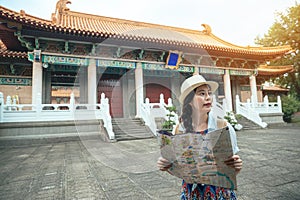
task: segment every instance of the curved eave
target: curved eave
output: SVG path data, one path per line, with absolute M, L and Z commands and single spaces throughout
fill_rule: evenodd
M 5 50 L 6 51 L 1 51 L 0 53 L 0 57 L 5 58 L 18 58 L 27 59 L 28 57 L 27 53 L 25 52 L 20 52 Z
M 290 89 L 279 87 L 281 86 L 263 86 L 262 90 L 265 91 L 271 91 L 284 92 L 288 92 L 289 90 Z
M 84 26 L 79 23 L 71 25 L 65 26 L 53 24 L 51 21 L 20 13 L 10 10 L 0 6 L 0 17 L 6 20 L 16 22 L 31 27 L 31 28 L 43 30 L 49 32 L 55 32 L 73 35 L 101 38 L 109 38 L 133 41 L 147 43 L 155 43 L 163 45 L 169 45 L 181 47 L 185 47 L 199 49 L 204 49 L 213 54 L 223 56 L 230 55 L 242 58 L 251 58 L 259 60 L 271 60 L 290 52 L 291 50 L 290 46 L 274 47 L 241 47 L 224 41 L 210 33 L 206 34 L 200 31 L 186 29 L 138 22 L 109 18 L 115 21 L 120 26 L 109 26 L 110 22 L 105 21 L 100 25 L 93 27 L 88 23 L 84 23 Z M 79 16 L 81 20 L 87 22 L 88 19 L 83 16 L 91 16 L 87 14 L 73 12 L 69 11 L 65 15 L 61 15 L 62 17 L 70 13 L 69 15 L 75 14 Z M 130 22 L 133 27 L 130 31 L 124 30 L 125 24 L 119 23 L 123 21 L 127 21 L 126 27 Z M 161 31 L 160 35 L 153 31 Z M 100 22 L 99 20 L 92 24 Z
M 293 72 L 294 70 L 293 66 L 289 65 L 287 66 L 262 66 L 258 68 L 258 75 L 265 76 L 275 76 L 282 75 L 286 73 Z

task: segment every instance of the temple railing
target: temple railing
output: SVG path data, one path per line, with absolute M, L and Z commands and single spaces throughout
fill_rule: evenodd
M 259 125 L 264 128 L 267 126 L 267 123 L 263 122 L 260 116 L 260 114 L 277 113 L 281 114 L 282 113 L 282 109 L 280 96 L 277 97 L 277 102 L 274 102 L 270 103 L 267 96 L 264 97 L 264 101 L 262 102 L 254 102 L 249 100 L 251 99 L 247 99 L 247 102 L 244 103 L 240 102 L 239 96 L 237 94 L 236 99 L 236 113 L 242 115 L 248 119 Z
M 212 114 L 215 118 L 224 119 L 225 114 L 229 111 L 227 108 L 226 100 L 224 99 L 223 98 L 222 104 L 218 103 L 216 99 L 216 97 L 217 96 L 213 95 L 212 107 L 211 112 Z
M 145 103 L 142 103 L 141 108 L 141 117 L 144 121 L 146 126 L 147 125 L 155 136 L 156 134 L 157 136 L 157 130 L 158 132 L 156 121 L 155 119 L 158 118 L 163 118 L 166 120 L 168 120 L 167 115 L 170 112 L 165 108 L 173 105 L 172 100 L 170 97 L 168 100 L 168 104 L 165 103 L 164 96 L 163 94 L 160 94 L 160 102 L 158 103 L 150 103 L 149 97 L 145 99 Z M 179 122 L 178 117 L 178 115 L 174 112 L 171 113 L 175 116 L 170 118 L 177 124 Z
M 106 98 L 104 93 L 101 94 L 101 99 L 100 104 L 75 104 L 75 100 L 73 92 L 70 96 L 70 104 L 17 104 L 11 100 L 10 96 L 7 97 L 6 104 L 4 104 L 4 100 L 3 93 L 0 92 L 0 122 L 18 122 L 41 121 L 48 121 L 71 120 L 83 120 L 102 119 L 108 135 L 111 140 L 115 139 L 115 135 L 113 131 L 112 126 L 108 98 Z M 37 102 L 41 102 L 40 95 L 37 95 Z

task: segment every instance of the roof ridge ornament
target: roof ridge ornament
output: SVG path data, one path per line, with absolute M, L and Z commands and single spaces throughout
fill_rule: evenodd
M 210 26 L 207 24 L 202 24 L 200 25 L 204 27 L 204 30 L 202 31 L 203 33 L 208 35 L 211 34 L 211 30 L 212 31 Z
M 55 13 L 52 13 L 51 19 L 52 17 L 52 23 L 57 24 L 59 24 L 60 23 L 61 15 L 66 12 L 70 10 L 67 6 L 67 4 L 71 4 L 71 1 L 69 0 L 58 0 L 56 4 Z
M 67 4 L 71 4 L 71 1 L 69 0 L 59 0 L 56 4 L 56 12 L 58 11 L 60 13 L 67 11 L 71 10 L 67 7 Z

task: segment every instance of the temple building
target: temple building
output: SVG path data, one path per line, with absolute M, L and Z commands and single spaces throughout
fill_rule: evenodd
M 269 47 L 255 47 L 234 45 L 214 35 L 210 26 L 202 23 L 203 30 L 193 30 L 182 28 L 95 15 L 71 11 L 67 5 L 71 1 L 59 0 L 50 20 L 43 19 L 29 14 L 22 10 L 18 12 L 0 6 L 0 83 L 5 102 L 9 95 L 15 104 L 70 104 L 70 94 L 74 95 L 75 104 L 85 104 L 92 105 L 100 103 L 102 93 L 109 99 L 111 118 L 132 118 L 141 116 L 141 105 L 147 97 L 151 103 L 158 103 L 160 99 L 160 94 L 164 94 L 165 104 L 168 98 L 172 99 L 174 105 L 180 108 L 178 101 L 180 86 L 184 79 L 196 73 L 200 73 L 208 80 L 218 81 L 220 87 L 216 93 L 217 101 L 222 102 L 225 98 L 228 110 L 235 110 L 236 95 L 240 95 L 242 103 L 251 97 L 253 101 L 259 102 L 263 99 L 260 85 L 270 77 L 279 75 L 292 71 L 292 66 L 275 67 L 266 65 L 267 62 L 281 57 L 291 52 L 291 48 L 287 46 Z

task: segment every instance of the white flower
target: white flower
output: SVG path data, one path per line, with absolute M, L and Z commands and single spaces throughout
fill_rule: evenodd
M 235 124 L 237 125 L 234 125 L 235 130 L 239 131 L 240 130 L 244 127 L 240 124 Z

